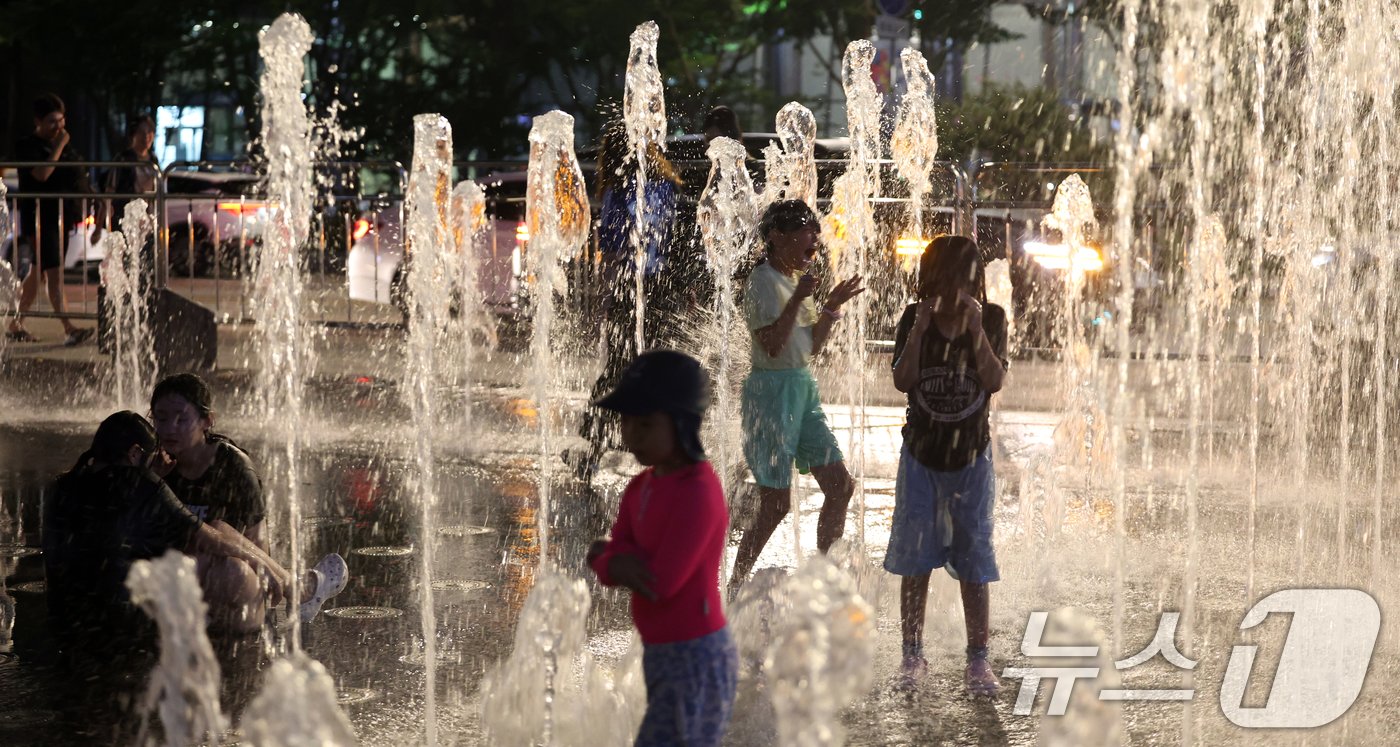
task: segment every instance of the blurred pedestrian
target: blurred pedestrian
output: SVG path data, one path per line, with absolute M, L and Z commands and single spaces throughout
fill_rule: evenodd
M 21 284 L 19 312 L 9 323 L 7 335 L 12 341 L 39 342 L 23 325 L 23 316 L 32 306 L 37 297 L 40 280 L 44 282 L 51 307 L 58 316 L 65 334 L 64 345 L 77 345 L 93 335 L 93 327 L 76 327 L 65 314 L 67 310 L 63 289 L 63 263 L 68 233 L 84 222 L 81 198 L 70 196 L 49 198 L 18 198 L 19 235 L 15 244 L 30 247 L 31 262 Z M 56 94 L 45 93 L 33 102 L 34 130 L 16 143 L 14 157 L 18 161 L 51 162 L 55 166 L 19 167 L 19 192 L 24 193 L 48 193 L 76 195 L 91 192 L 87 168 L 56 165 L 63 162 L 82 161 L 82 157 L 70 143 L 71 137 L 66 128 L 65 104 Z
M 119 195 L 152 195 L 155 191 L 159 167 L 151 149 L 154 141 L 155 127 L 154 120 L 148 115 L 138 115 L 128 120 L 125 132 L 125 147 L 112 159 L 120 164 L 109 169 L 103 180 L 103 193 Z M 128 273 L 137 272 L 135 300 L 139 303 L 151 304 L 154 300 L 155 250 L 154 231 L 150 231 L 141 247 L 132 247 L 133 255 L 141 258 L 137 267 L 122 268 Z M 107 225 L 116 231 L 122 231 L 126 205 L 134 198 L 118 196 L 101 201 L 92 241 L 98 241 Z M 107 318 L 106 289 L 106 274 L 98 290 L 98 346 L 104 352 L 111 353 L 112 336 Z M 147 211 L 153 215 L 154 201 L 148 200 Z
M 155 121 L 148 115 L 140 115 L 129 118 L 125 131 L 125 146 L 112 160 L 124 165 L 112 167 L 105 176 L 103 183 L 103 192 L 108 194 L 129 195 L 146 195 L 155 193 L 159 166 L 152 150 L 155 132 Z M 121 230 L 125 207 L 134 197 L 114 197 L 106 201 L 107 207 L 104 212 L 108 220 L 98 220 L 99 232 L 104 225 L 110 225 L 115 230 Z
M 716 105 L 707 113 L 702 126 L 702 131 L 707 144 L 717 137 L 727 137 L 743 143 L 743 134 L 736 115 L 730 107 L 722 105 Z
M 657 144 L 649 144 L 646 153 L 646 182 L 641 226 L 637 231 L 637 155 L 630 147 L 624 123 L 614 119 L 604 127 L 597 158 L 598 193 L 602 204 L 597 231 L 604 313 L 601 332 L 605 352 L 603 369 L 591 391 L 594 401 L 615 386 L 627 364 L 639 353 L 636 343 L 636 237 L 642 243 L 645 347 L 672 347 L 689 300 L 670 255 L 681 178 Z M 618 420 L 615 414 L 589 405 L 580 422 L 579 435 L 588 443 L 584 449 L 565 452 L 577 478 L 587 481 L 596 470 L 603 450 L 618 447 Z

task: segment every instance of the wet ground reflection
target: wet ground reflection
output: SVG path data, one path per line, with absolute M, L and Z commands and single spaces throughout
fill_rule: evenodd
M 367 401 L 364 411 L 337 401 L 345 416 L 307 451 L 303 475 L 305 558 L 339 551 L 351 565 L 351 585 L 303 634 L 304 648 L 330 670 L 343 706 L 365 745 L 421 744 L 424 672 L 418 559 L 424 543 L 433 541 L 438 709 L 444 744 L 478 744 L 476 701 L 483 672 L 511 650 L 519 611 L 533 584 L 537 564 L 535 443 L 519 436 L 529 415 L 504 391 L 477 400 L 472 414 L 482 443 L 444 449 L 435 534 L 423 537 L 400 432 L 385 425 L 393 393 L 382 387 L 353 395 Z M 89 425 L 77 420 L 0 429 L 0 663 L 0 745 L 128 744 L 140 717 L 134 706 L 153 661 L 131 653 L 128 641 L 104 641 L 98 657 L 63 666 L 46 631 L 39 518 L 51 478 L 71 463 L 90 437 Z M 997 533 L 1003 580 L 993 591 L 993 666 L 1028 666 L 1018 648 L 1028 612 L 1074 605 L 1106 631 L 1112 626 L 1117 581 L 1116 508 L 1109 487 L 1082 477 L 1065 480 L 1052 495 L 1037 488 L 1034 456 L 1047 446 L 1054 419 L 1040 414 L 1004 413 L 997 426 L 1001 452 Z M 938 574 L 931 589 L 928 622 L 930 677 L 913 693 L 892 688 L 899 656 L 896 581 L 879 570 L 893 507 L 893 455 L 899 439 L 897 411 L 873 413 L 867 443 L 865 551 L 873 576 L 868 592 L 879 627 L 875 688 L 843 716 L 848 744 L 1031 744 L 1041 739 L 1054 720 L 1012 715 L 1017 682 L 993 702 L 968 701 L 961 687 L 961 612 L 954 583 Z M 1245 608 L 1241 534 L 1249 515 L 1237 474 L 1224 467 L 1202 473 L 1198 623 L 1194 638 L 1199 693 L 1194 704 L 1129 703 L 1113 710 L 1129 744 L 1179 744 L 1182 723 L 1190 722 L 1200 743 L 1216 744 L 1248 737 L 1224 721 L 1217 703 L 1221 674 Z M 1280 477 L 1257 509 L 1256 597 L 1283 586 L 1349 586 L 1368 589 L 1386 607 L 1395 584 L 1372 576 L 1372 538 L 1397 536 L 1396 516 L 1387 510 L 1380 525 L 1361 500 L 1340 511 L 1337 485 L 1289 485 Z M 1185 556 L 1181 465 L 1171 462 L 1171 434 L 1158 434 L 1154 467 L 1131 453 L 1122 594 L 1125 656 L 1150 640 L 1160 612 L 1182 606 Z M 625 458 L 610 457 L 591 491 L 560 483 L 550 553 L 561 567 L 580 570 L 586 542 L 606 530 L 624 480 L 633 469 Z M 1259 741 L 1384 742 L 1394 707 L 1385 684 L 1397 667 L 1395 632 L 1386 629 L 1362 697 L 1344 720 L 1308 735 L 1259 735 Z M 264 639 L 214 639 L 225 678 L 223 706 L 235 719 L 257 691 L 270 653 Z M 623 659 L 632 639 L 623 595 L 595 589 L 588 650 L 602 663 Z M 761 683 L 749 677 L 741 685 L 731 745 L 771 744 L 773 720 Z M 1158 661 L 1124 674 L 1125 687 L 1176 687 L 1181 673 Z M 791 567 L 795 563 L 789 522 L 777 531 L 759 566 Z M 809 483 L 799 517 L 809 545 L 820 501 Z M 231 432 L 262 463 L 266 450 L 255 434 Z M 1262 640 L 1277 639 L 1283 632 L 1261 625 Z M 831 408 L 833 424 L 841 430 L 843 408 Z M 1035 713 L 1045 713 L 1043 689 Z

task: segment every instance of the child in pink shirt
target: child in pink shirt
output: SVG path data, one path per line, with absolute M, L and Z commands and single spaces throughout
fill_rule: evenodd
M 643 665 L 649 705 L 635 745 L 720 745 L 728 722 L 737 685 L 737 651 L 729 634 L 719 592 L 719 574 L 729 523 L 722 485 L 705 456 L 698 432 L 708 402 L 706 378 L 697 361 L 678 352 L 662 350 L 641 354 L 626 370 L 617 388 L 594 404 L 622 414 L 622 442 L 645 468 L 626 487 L 609 541 L 596 541 L 588 554 L 590 564 L 602 584 L 632 589 L 631 614 L 644 644 Z

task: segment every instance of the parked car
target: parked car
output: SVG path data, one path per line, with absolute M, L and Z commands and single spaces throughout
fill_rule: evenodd
M 524 302 L 524 252 L 529 240 L 529 230 L 525 218 L 526 172 L 495 172 L 477 181 L 485 193 L 487 218 L 490 224 L 477 258 L 478 286 L 486 306 L 499 317 L 516 316 Z M 410 262 L 406 261 L 403 237 L 403 203 L 399 200 L 374 200 L 354 223 L 347 267 L 350 299 L 393 305 L 406 313 L 405 288 Z
M 256 174 L 228 172 L 175 171 L 168 176 L 165 216 L 169 232 L 169 270 L 172 277 L 205 276 L 217 273 L 221 277 L 238 276 L 246 266 L 249 251 L 260 243 L 268 222 L 271 204 L 262 193 L 262 178 Z
M 878 232 L 866 264 L 871 338 L 892 338 L 899 313 L 913 294 L 913 259 L 932 236 L 952 229 L 952 211 L 939 211 L 935 202 L 952 191 L 940 175 L 924 211 L 924 237 L 907 236 L 909 201 L 892 167 L 887 163 L 882 166 L 882 196 L 873 201 Z M 523 254 L 528 248 L 528 228 L 525 223 L 525 171 L 495 173 L 479 180 L 487 194 L 487 215 L 493 224 L 480 263 L 480 286 L 490 308 L 503 318 L 517 318 L 528 306 L 529 287 L 522 274 Z M 407 267 L 403 257 L 401 227 L 401 203 L 385 199 L 369 206 L 353 227 L 353 242 L 348 261 L 350 298 L 404 308 L 402 292 Z M 709 175 L 710 166 L 702 136 L 684 135 L 669 139 L 667 153 L 685 183 L 678 208 L 677 227 L 693 226 L 695 205 Z M 818 208 L 827 210 L 834 180 L 846 170 L 847 138 L 818 139 L 813 151 L 817 160 Z M 744 142 L 757 189 L 764 183 L 762 150 L 779 139 L 774 133 L 745 133 Z M 578 151 L 591 192 L 593 148 Z M 574 298 L 576 305 L 589 309 L 589 298 Z M 695 234 L 679 240 L 699 240 Z

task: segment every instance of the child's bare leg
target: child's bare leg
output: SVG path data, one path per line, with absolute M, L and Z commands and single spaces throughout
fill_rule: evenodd
M 729 585 L 731 595 L 744 582 L 770 537 L 790 510 L 791 500 L 791 488 L 772 488 L 759 486 L 760 505 L 752 526 L 745 533 L 740 543 Z
M 258 575 L 250 565 L 236 558 L 206 556 L 201 558 L 199 564 L 202 568 L 200 579 L 209 608 L 211 620 L 215 627 L 238 632 L 255 632 L 263 623 L 265 612 L 264 595 Z
M 811 472 L 826 497 L 819 515 L 817 530 L 817 549 L 824 553 L 843 535 L 847 509 L 855 488 L 855 484 L 842 460 L 831 464 L 812 468 Z
M 906 576 L 901 578 L 901 588 L 900 603 L 903 656 L 922 656 L 922 635 L 925 622 L 928 587 L 931 574 L 923 574 L 918 576 Z
M 66 300 L 64 296 L 62 284 L 63 280 L 62 269 L 46 269 L 43 274 L 48 298 L 51 307 L 54 312 L 61 315 L 66 311 Z M 72 333 L 76 328 L 68 317 L 60 315 L 59 319 L 66 333 Z
M 989 584 L 963 581 L 960 584 L 964 612 L 968 646 L 969 650 L 985 650 L 989 642 Z
M 969 693 L 975 696 L 994 696 L 1000 691 L 1000 683 L 988 660 L 989 622 L 989 585 L 985 583 L 974 583 L 963 581 L 961 587 L 967 633 L 967 667 L 965 671 L 965 683 Z
M 20 314 L 12 318 L 9 325 L 9 331 L 17 331 L 23 328 L 22 319 L 22 314 L 30 309 L 35 301 L 39 290 L 40 271 L 36 267 L 32 267 L 21 283 L 19 308 Z

